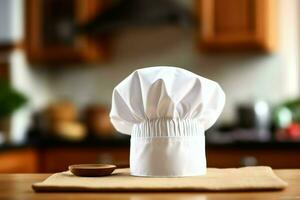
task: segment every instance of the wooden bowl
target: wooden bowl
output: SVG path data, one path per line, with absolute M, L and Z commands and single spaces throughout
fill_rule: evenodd
M 116 168 L 116 166 L 115 165 L 103 164 L 76 164 L 78 165 L 73 165 L 69 166 L 69 169 L 74 175 L 84 177 L 95 177 L 106 176 L 111 175 L 111 174 Z

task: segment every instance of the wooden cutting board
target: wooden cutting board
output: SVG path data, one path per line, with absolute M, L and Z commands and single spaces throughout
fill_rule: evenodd
M 176 192 L 183 191 L 216 191 L 259 190 L 280 190 L 287 187 L 287 183 L 280 179 L 273 171 L 270 167 L 259 166 L 261 167 L 225 168 L 227 169 L 208 168 L 207 174 L 203 176 L 172 178 L 135 177 L 130 175 L 129 169 L 116 169 L 111 176 L 99 177 L 79 177 L 75 176 L 69 171 L 58 173 L 52 175 L 42 182 L 33 184 L 33 189 L 37 192 L 69 192 L 73 191 L 84 192 L 92 191 L 94 192 L 117 191 L 121 192 L 124 191 L 172 191 Z

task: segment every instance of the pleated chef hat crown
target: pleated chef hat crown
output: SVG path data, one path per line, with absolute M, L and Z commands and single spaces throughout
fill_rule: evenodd
M 112 99 L 112 106 L 110 115 L 111 121 L 116 129 L 120 132 L 126 134 L 131 135 L 130 158 L 130 170 L 132 175 L 141 176 L 163 176 L 167 177 L 178 176 L 189 176 L 206 174 L 205 140 L 204 131 L 213 125 L 221 113 L 223 109 L 225 101 L 225 95 L 218 83 L 202 77 L 183 69 L 174 67 L 151 67 L 137 70 L 131 74 L 121 82 L 114 88 Z

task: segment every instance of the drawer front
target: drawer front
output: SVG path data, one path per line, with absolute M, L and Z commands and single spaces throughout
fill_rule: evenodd
M 102 148 L 92 149 L 82 148 L 84 149 L 76 148 L 56 148 L 54 149 L 48 149 L 41 152 L 41 167 L 40 171 L 42 172 L 49 173 L 63 171 L 67 170 L 69 165 L 75 164 L 96 163 L 101 163 L 114 164 L 120 167 L 129 167 L 129 148 Z
M 225 149 L 220 148 L 214 149 L 208 148 L 206 153 L 207 159 L 207 163 L 209 167 L 237 167 L 253 165 L 261 165 L 270 166 L 273 168 L 300 168 L 300 151 L 293 149 L 282 149 L 284 150 L 276 149 L 260 149 L 256 150 L 250 149 L 233 149 L 223 148 Z
M 38 171 L 38 159 L 37 152 L 33 149 L 19 149 L 17 150 L 13 150 L 5 151 L 0 153 L 0 164 L 1 162 L 0 169 L 0 173 L 34 173 Z

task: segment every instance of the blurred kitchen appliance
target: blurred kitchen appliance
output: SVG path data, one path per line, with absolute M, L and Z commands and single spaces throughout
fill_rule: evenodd
M 274 121 L 276 129 L 276 131 L 275 135 L 277 140 L 282 141 L 299 141 L 300 139 L 300 99 L 296 97 L 296 99 L 289 100 L 282 103 L 277 106 L 273 114 Z
M 271 133 L 270 135 L 271 119 L 271 114 L 269 105 L 264 101 L 257 101 L 253 103 L 249 103 L 241 104 L 237 107 L 237 125 L 240 129 L 245 130 L 249 130 L 255 134 L 259 140 L 266 140 L 270 139 Z

